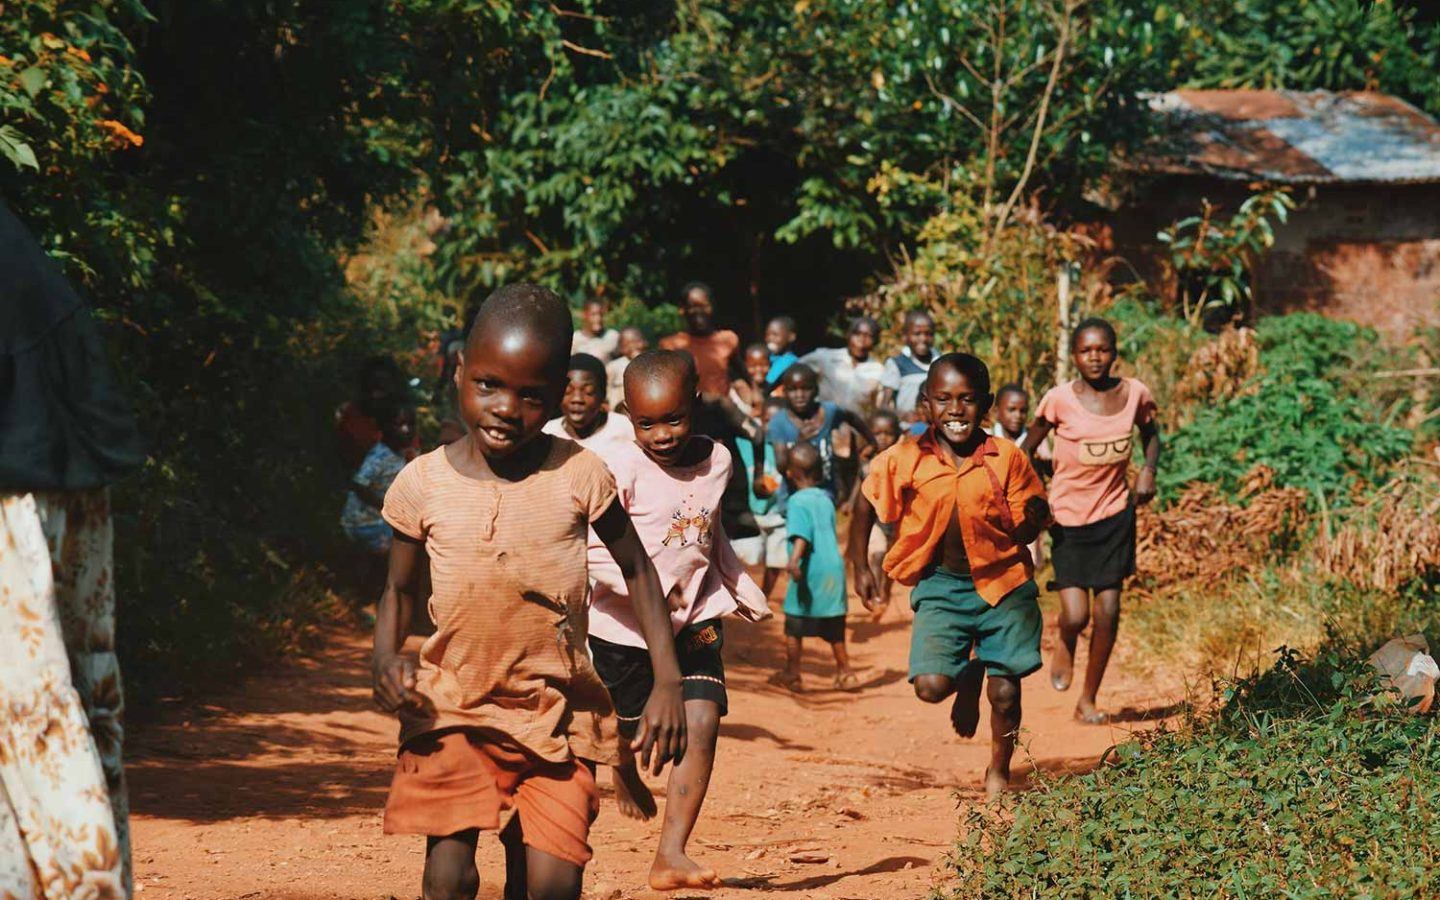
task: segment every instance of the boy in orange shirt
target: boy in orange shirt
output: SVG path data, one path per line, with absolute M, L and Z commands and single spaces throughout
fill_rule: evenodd
M 980 424 L 993 402 L 988 369 L 977 357 L 953 352 L 940 357 L 931 366 L 919 401 L 930 425 L 919 439 L 899 442 L 873 459 L 852 516 L 848 553 L 861 599 L 872 612 L 880 605 L 879 592 L 866 560 L 869 537 L 875 521 L 899 524 L 883 568 L 895 580 L 910 587 L 914 615 L 909 676 L 919 699 L 937 704 L 953 694 L 952 724 L 963 737 L 975 734 L 980 682 L 988 670 L 988 696 L 992 713 L 992 756 L 984 784 L 990 797 L 1006 789 L 1021 712 L 1020 679 L 1041 668 L 1040 640 L 1043 624 L 1027 546 L 1050 520 L 1043 487 L 1026 456 L 1013 444 L 986 435 Z
M 655 772 L 685 752 L 685 722 L 679 668 L 660 582 L 625 509 L 616 501 L 616 482 L 598 455 L 541 431 L 560 408 L 571 341 L 569 309 L 554 293 L 531 284 L 502 287 L 485 302 L 472 326 L 455 375 L 467 436 L 415 459 L 398 475 L 386 495 L 382 515 L 394 530 L 387 586 L 378 606 L 372 667 L 376 702 L 401 718 L 400 752 L 385 811 L 385 832 L 427 835 L 424 896 L 474 898 L 480 882 L 474 856 L 479 831 L 497 829 L 502 811 L 517 810 L 501 834 L 507 857 L 506 897 L 579 898 L 585 865 L 592 855 L 587 836 L 599 803 L 590 761 L 618 762 L 611 702 L 586 653 L 587 527 L 608 547 L 625 580 L 656 677 L 632 747 Z M 437 629 L 420 649 L 420 669 L 400 653 L 424 566 L 428 563 L 433 588 L 429 604 Z

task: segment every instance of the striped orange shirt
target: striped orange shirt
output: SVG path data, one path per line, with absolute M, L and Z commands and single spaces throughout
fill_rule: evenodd
M 442 446 L 406 465 L 386 494 L 382 516 L 399 532 L 423 542 L 429 558 L 432 587 L 429 609 L 437 629 L 422 645 L 416 691 L 426 699 L 424 710 L 401 713 L 401 743 L 430 730 L 459 726 L 499 730 L 544 760 L 563 761 L 575 756 L 607 763 L 616 757 L 613 711 L 608 695 L 589 660 L 586 648 L 587 529 L 616 499 L 615 480 L 598 456 L 572 442 L 543 436 L 552 446 L 539 471 L 517 482 L 472 479 L 454 470 Z
M 861 488 L 883 523 L 899 522 L 893 545 L 883 561 L 886 573 L 904 585 L 914 586 L 933 562 L 945 532 L 957 514 L 976 590 L 992 607 L 1033 576 L 1033 562 L 1026 547 L 1015 542 L 1013 532 L 1024 519 L 1024 506 L 1029 497 L 1045 495 L 1044 488 L 1027 457 L 1013 443 L 989 437 L 957 468 L 938 445 L 933 430 L 928 430 L 917 440 L 902 440 L 876 457 Z

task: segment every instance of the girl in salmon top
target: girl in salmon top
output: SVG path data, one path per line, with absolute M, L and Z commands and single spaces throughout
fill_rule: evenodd
M 1114 376 L 1111 371 L 1117 357 L 1115 328 L 1104 319 L 1087 318 L 1072 332 L 1071 351 L 1080 379 L 1054 387 L 1044 396 L 1021 447 L 1032 456 L 1051 432 L 1055 435 L 1052 479 L 1049 496 L 1055 524 L 1052 528 L 1052 558 L 1062 601 L 1060 637 L 1051 660 L 1051 682 L 1058 691 L 1070 688 L 1077 637 L 1094 617 L 1083 689 L 1076 706 L 1076 719 L 1091 724 L 1103 724 L 1109 720 L 1094 704 L 1117 635 L 1122 584 L 1135 570 L 1135 506 L 1153 500 L 1161 445 L 1155 418 L 1156 407 L 1149 388 L 1137 379 Z M 1127 478 L 1138 428 L 1144 460 L 1132 492 Z

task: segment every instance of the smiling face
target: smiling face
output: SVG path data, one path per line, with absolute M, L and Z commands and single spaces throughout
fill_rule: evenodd
M 813 414 L 818 391 L 818 383 L 815 373 L 805 365 L 797 364 L 788 369 L 782 378 L 783 392 L 789 409 L 797 415 L 806 416 Z
M 752 345 L 746 349 L 744 359 L 744 368 L 751 382 L 758 385 L 764 382 L 770 366 L 769 352 L 764 346 Z
M 924 359 L 928 357 L 934 345 L 934 324 L 928 316 L 917 316 L 910 321 L 905 330 L 905 340 L 913 355 L 919 358 Z
M 701 335 L 710 333 L 713 329 L 713 303 L 707 291 L 703 288 L 695 287 L 690 290 L 685 299 L 683 312 L 687 323 L 687 330 L 692 333 Z
M 793 344 L 795 336 L 792 330 L 785 321 L 777 318 L 770 321 L 765 329 L 765 343 L 769 351 L 776 354 L 783 353 Z
M 1088 328 L 1076 335 L 1072 345 L 1073 361 L 1077 370 L 1086 381 L 1095 382 L 1108 378 L 1117 356 L 1116 346 L 1103 328 Z
M 461 357 L 455 378 L 461 414 L 478 449 L 489 459 L 505 459 L 539 435 L 546 421 L 555 415 L 560 406 L 563 382 L 557 371 L 557 363 L 564 355 L 548 345 L 540 334 L 528 328 L 497 326 L 488 328 L 475 328 Z
M 592 372 L 573 368 L 568 374 L 568 380 L 563 394 L 561 410 L 564 417 L 574 431 L 579 434 L 587 433 L 602 411 L 605 394 L 604 384 L 599 383 Z
M 1010 436 L 1017 436 L 1024 430 L 1028 414 L 1028 395 L 1013 390 L 1004 392 L 997 398 L 995 408 L 995 419 Z
M 955 447 L 975 439 L 980 433 L 980 422 L 992 403 L 991 395 L 971 383 L 964 373 L 955 365 L 941 365 L 930 370 L 924 393 L 924 404 L 929 421 L 940 438 Z
M 691 420 L 695 394 L 686 390 L 682 379 L 657 374 L 653 377 L 627 380 L 625 393 L 627 409 L 634 428 L 637 443 L 649 458 L 662 465 L 673 465 L 683 452 L 691 436 Z
M 892 446 L 899 440 L 901 431 L 899 421 L 895 416 L 888 414 L 878 414 L 872 417 L 870 424 L 871 431 L 876 443 L 876 452 L 882 452 Z
M 868 322 L 859 322 L 852 327 L 847 337 L 847 349 L 851 357 L 857 362 L 862 362 L 868 359 L 875 342 L 877 336 L 873 325 Z

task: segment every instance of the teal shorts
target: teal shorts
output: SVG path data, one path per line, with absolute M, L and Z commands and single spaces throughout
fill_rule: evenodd
M 943 675 L 955 679 L 971 661 L 971 654 L 993 674 L 1023 678 L 1042 667 L 1040 645 L 1044 621 L 1038 603 L 1038 587 L 1031 579 L 1007 594 L 998 605 L 992 607 L 976 592 L 972 578 L 937 566 L 927 571 L 911 593 L 911 604 L 914 614 L 908 678 L 913 682 L 919 675 Z

